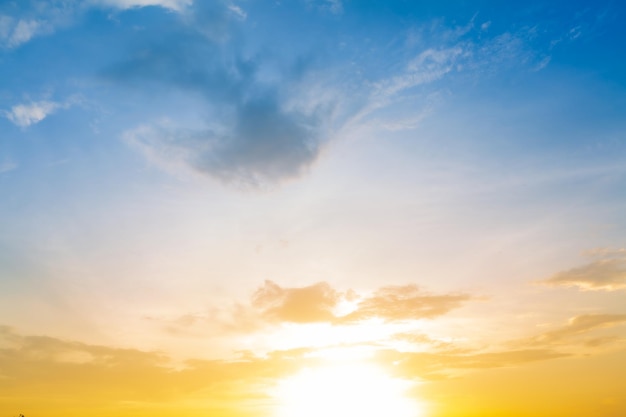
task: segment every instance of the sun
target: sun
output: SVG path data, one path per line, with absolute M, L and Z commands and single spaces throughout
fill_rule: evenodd
M 392 416 L 397 417 L 422 417 L 423 415 L 417 402 L 406 397 L 407 381 L 392 378 L 381 369 L 372 365 L 361 363 L 348 363 L 344 364 L 333 364 L 303 370 L 298 374 L 281 381 L 275 393 L 279 403 L 275 417 L 343 417 L 352 415 L 362 417 Z

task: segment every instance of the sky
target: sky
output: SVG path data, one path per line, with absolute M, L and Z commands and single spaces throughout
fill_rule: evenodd
M 357 0 L 0 0 L 0 415 L 46 417 L 96 416 L 335 417 L 347 415 L 413 417 L 620 417 L 626 415 L 626 56 L 626 6 L 619 1 Z

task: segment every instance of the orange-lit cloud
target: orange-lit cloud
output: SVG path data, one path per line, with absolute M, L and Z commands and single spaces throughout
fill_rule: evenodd
M 331 321 L 335 318 L 333 311 L 341 299 L 342 295 L 328 284 L 324 282 L 317 283 L 306 287 L 284 288 L 271 281 L 265 281 L 264 285 L 255 292 L 252 298 L 252 305 L 260 310 L 263 316 L 271 320 L 299 323 L 305 323 Z
M 568 324 L 558 329 L 543 333 L 526 340 L 524 343 L 535 345 L 552 345 L 566 343 L 578 336 L 586 334 L 595 330 L 613 327 L 621 324 L 626 323 L 626 314 L 588 314 L 574 317 L 570 319 Z M 618 339 L 614 337 L 603 337 L 590 340 L 585 343 L 589 346 L 599 346 Z
M 301 287 L 284 287 L 267 279 L 253 294 L 249 303 L 236 303 L 232 306 L 223 309 L 213 308 L 203 313 L 189 313 L 172 319 L 149 317 L 151 321 L 162 322 L 164 331 L 174 334 L 190 334 L 209 329 L 222 333 L 234 331 L 250 333 L 276 323 L 293 323 L 297 324 L 318 323 L 326 323 L 336 325 L 349 325 L 369 319 L 381 319 L 388 322 L 427 319 L 433 319 L 461 306 L 473 298 L 466 294 L 431 294 L 420 289 L 417 285 L 389 286 L 379 288 L 370 295 L 362 295 L 352 290 L 340 291 L 324 281 Z M 349 313 L 342 313 L 339 308 L 342 303 L 351 303 Z
M 465 302 L 472 298 L 465 294 L 454 294 L 434 295 L 423 292 L 417 285 L 406 285 L 404 286 L 388 286 L 380 288 L 372 296 L 364 298 L 359 302 L 356 310 L 342 318 L 343 322 L 363 320 L 373 318 L 380 318 L 391 321 L 396 320 L 411 320 L 437 317 L 459 307 Z
M 264 357 L 248 355 L 232 360 L 187 360 L 182 367 L 174 364 L 168 356 L 161 353 L 94 345 L 42 336 L 24 336 L 3 325 L 0 329 L 0 395 L 0 410 L 7 410 L 8 402 L 23 410 L 32 406 L 33 402 L 50 406 L 56 410 L 66 407 L 122 407 L 128 403 L 162 404 L 193 400 L 202 400 L 205 412 L 215 409 L 238 409 L 237 399 L 263 399 L 264 391 L 279 378 L 289 375 L 313 361 L 304 357 L 305 351 L 276 351 Z M 230 412 L 221 414 L 216 411 L 213 415 L 234 415 Z M 45 410 L 39 410 L 42 416 Z
M 570 356 L 567 354 L 548 349 L 519 349 L 490 352 L 444 353 L 416 352 L 401 352 L 394 350 L 381 350 L 377 355 L 377 359 L 391 368 L 399 375 L 406 378 L 442 379 L 454 374 L 454 370 L 483 369 L 515 366 L 530 362 L 542 361 Z
M 626 251 L 622 249 L 612 251 L 606 250 L 593 252 L 596 256 L 600 254 L 601 258 L 582 266 L 559 272 L 547 279 L 539 282 L 551 286 L 558 286 L 577 287 L 583 290 L 601 290 L 610 291 L 626 289 Z

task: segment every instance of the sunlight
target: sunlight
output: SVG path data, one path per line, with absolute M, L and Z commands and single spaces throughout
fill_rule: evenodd
M 283 380 L 277 388 L 276 396 L 279 401 L 276 417 L 343 417 L 351 415 L 366 417 L 392 416 L 397 417 L 419 417 L 423 415 L 417 402 L 404 396 L 410 382 L 392 378 L 376 366 L 359 363 L 350 363 L 306 369 L 294 376 Z

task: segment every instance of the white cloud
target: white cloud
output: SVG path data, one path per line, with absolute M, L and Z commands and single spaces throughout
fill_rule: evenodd
M 386 107 L 396 100 L 406 91 L 416 87 L 434 82 L 441 79 L 449 73 L 453 71 L 458 60 L 468 54 L 459 44 L 453 47 L 436 49 L 432 48 L 427 49 L 408 62 L 403 72 L 389 78 L 381 80 L 373 85 L 373 90 L 369 98 L 368 103 L 352 120 L 352 123 L 359 121 L 373 112 L 379 109 Z
M 8 41 L 9 46 L 14 47 L 29 41 L 33 37 L 34 37 L 41 26 L 41 23 L 35 20 L 20 20 L 15 27 Z
M 229 10 L 239 18 L 239 19 L 244 20 L 247 18 L 247 13 L 240 7 L 236 5 L 232 4 L 228 5 L 228 10 Z
M 119 8 L 122 9 L 127 9 L 136 7 L 157 6 L 176 11 L 180 11 L 189 6 L 193 3 L 193 0 L 92 0 L 91 3 L 95 5 L 99 5 Z
M 115 8 L 123 10 L 136 7 L 155 6 L 178 12 L 182 11 L 193 4 L 193 0 L 65 0 L 48 1 L 22 1 L 17 5 L 18 14 L 12 15 L 0 14 L 0 47 L 12 49 L 20 46 L 39 36 L 53 34 L 58 28 L 70 26 L 83 12 L 92 7 L 102 7 Z M 236 6 L 232 6 L 233 12 L 239 16 L 244 12 Z
M 18 126 L 23 127 L 27 127 L 40 122 L 59 109 L 67 109 L 73 104 L 74 100 L 71 99 L 63 103 L 44 100 L 40 101 L 32 101 L 28 103 L 16 105 L 12 107 L 10 111 L 5 111 L 5 117 Z
M 343 4 L 342 0 L 307 0 L 307 4 L 311 7 L 313 7 L 321 11 L 326 11 L 335 14 L 341 14 L 343 11 Z
M 9 48 L 15 48 L 29 41 L 34 37 L 40 34 L 50 31 L 49 25 L 44 21 L 33 19 L 16 19 L 12 17 L 4 15 L 0 15 L 0 45 Z

